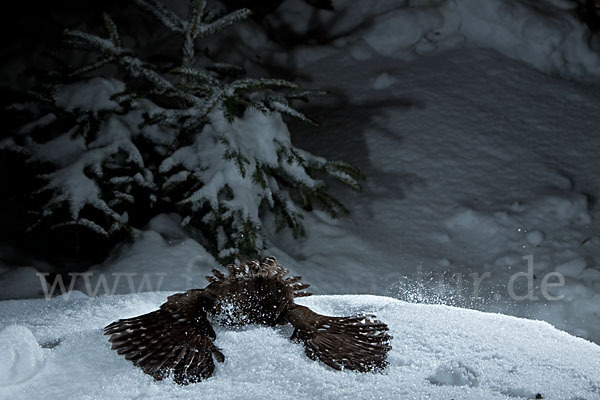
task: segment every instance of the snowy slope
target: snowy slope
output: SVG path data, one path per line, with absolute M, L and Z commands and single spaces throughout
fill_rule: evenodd
M 307 215 L 309 238 L 300 244 L 279 235 L 272 236 L 278 258 L 309 276 L 320 293 L 365 293 L 382 294 L 418 302 L 439 302 L 545 320 L 575 334 L 600 342 L 600 226 L 598 222 L 600 131 L 600 87 L 596 78 L 600 73 L 598 37 L 592 37 L 572 13 L 574 1 L 380 1 L 361 3 L 342 0 L 335 2 L 338 13 L 317 12 L 305 26 L 296 22 L 297 35 L 314 35 L 323 42 L 319 45 L 305 45 L 277 58 L 294 66 L 300 83 L 329 90 L 332 98 L 304 109 L 323 125 L 318 131 L 295 123 L 291 128 L 295 143 L 317 154 L 355 162 L 367 175 L 365 192 L 359 195 L 337 192 L 351 210 L 350 218 L 333 221 L 321 215 Z M 289 22 L 300 20 L 300 4 L 287 1 L 278 16 Z M 546 297 L 542 292 L 544 277 L 549 284 Z M 525 258 L 533 256 L 531 272 Z
M 486 399 L 534 398 L 538 392 L 548 399 L 600 399 L 600 346 L 556 330 L 546 323 L 443 306 L 411 304 L 385 297 L 367 296 L 319 296 L 303 299 L 302 303 L 323 314 L 342 315 L 363 312 L 375 313 L 390 326 L 393 349 L 389 356 L 390 366 L 384 374 L 362 374 L 334 371 L 305 357 L 301 345 L 288 341 L 290 330 L 253 326 L 234 331 L 217 329 L 217 342 L 226 356 L 226 362 L 217 366 L 215 376 L 207 381 L 185 387 L 178 386 L 169 381 L 155 382 L 113 351 L 101 331 L 102 327 L 113 320 L 150 311 L 163 302 L 169 293 L 162 292 L 122 296 L 103 296 L 91 299 L 76 295 L 68 301 L 58 298 L 51 300 L 15 300 L 0 303 L 0 379 L 0 394 L 8 400 L 62 398 L 95 399 L 124 398 L 231 399 L 334 399 L 349 398 L 372 399 L 423 399 L 427 398 Z
M 435 297 L 424 293 L 422 301 L 447 301 L 543 319 L 589 338 L 599 340 L 600 231 L 593 199 L 600 195 L 600 183 L 596 173 L 600 143 L 589 136 L 600 128 L 600 119 L 595 111 L 600 97 L 598 88 L 549 77 L 490 51 L 458 50 L 409 62 L 357 62 L 349 56 L 334 55 L 312 66 L 312 85 L 327 85 L 335 75 L 346 84 L 342 89 L 330 88 L 346 103 L 317 106 L 308 111 L 324 123 L 319 132 L 295 125 L 295 140 L 318 154 L 355 161 L 368 176 L 364 194 L 343 194 L 351 211 L 350 218 L 331 222 L 325 217 L 308 217 L 309 239 L 301 245 L 277 236 L 273 241 L 294 259 L 288 262 L 319 275 L 311 280 L 326 293 L 374 293 L 405 297 L 402 281 L 407 279 L 421 285 L 431 276 L 434 289 L 441 281 L 447 292 Z M 506 287 L 514 273 L 528 273 L 528 264 L 522 257 L 533 254 L 534 296 L 539 300 L 512 302 Z M 548 301 L 540 294 L 542 278 L 556 271 L 564 275 L 565 285 L 550 289 L 552 296 L 564 296 L 564 301 Z M 471 273 L 490 274 L 476 295 Z M 515 294 L 527 294 L 527 279 L 516 280 Z M 376 88 L 385 79 L 394 79 L 383 91 Z M 340 279 L 349 270 L 354 280 Z
M 349 217 L 333 221 L 321 213 L 305 214 L 308 239 L 296 242 L 286 233 L 270 233 L 272 247 L 266 251 L 294 272 L 305 276 L 318 294 L 355 293 L 379 294 L 421 303 L 443 303 L 545 320 L 566 331 L 600 343 L 600 226 L 598 222 L 600 131 L 599 43 L 573 15 L 574 1 L 562 0 L 414 0 L 333 0 L 337 12 L 315 11 L 300 1 L 288 0 L 267 22 L 274 29 L 285 25 L 300 44 L 293 48 L 278 47 L 261 26 L 251 23 L 238 29 L 246 51 L 255 59 L 275 64 L 306 87 L 328 89 L 332 96 L 303 109 L 323 125 L 318 131 L 291 121 L 294 144 L 322 156 L 354 162 L 368 176 L 363 194 L 336 192 L 352 212 Z M 203 286 L 203 277 L 217 262 L 196 242 L 185 235 L 174 216 L 160 216 L 137 234 L 135 244 L 118 248 L 108 260 L 92 269 L 88 284 L 80 278 L 73 281 L 74 287 L 93 296 L 100 272 L 105 274 L 110 292 L 117 276 L 125 273 L 112 292 L 127 293 L 143 290 L 174 290 Z M 34 296 L 43 293 L 33 267 L 11 270 L 0 265 L 0 298 Z M 509 283 L 516 273 L 532 276 L 532 299 L 516 300 L 509 295 Z M 513 290 L 520 297 L 528 294 L 527 278 L 518 274 Z M 545 298 L 541 287 L 545 276 L 557 283 L 555 272 L 564 277 L 564 285 L 551 286 Z M 121 306 L 138 313 L 149 300 L 138 296 L 139 311 L 124 300 Z M 262 62 L 245 60 L 250 72 Z M 478 286 L 472 275 L 487 276 Z M 531 275 L 528 268 L 526 256 L 533 256 Z M 538 390 L 524 384 L 509 386 Z M 133 290 L 126 278 L 133 275 Z M 101 285 L 95 294 L 107 293 Z

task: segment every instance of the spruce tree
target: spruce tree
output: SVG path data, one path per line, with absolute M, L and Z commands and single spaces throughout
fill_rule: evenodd
M 277 229 L 290 228 L 296 238 L 304 236 L 302 213 L 316 207 L 325 209 L 333 218 L 347 211 L 341 203 L 329 194 L 326 180 L 332 178 L 355 190 L 360 190 L 361 175 L 358 169 L 344 162 L 322 159 L 294 146 L 282 115 L 288 115 L 310 124 L 317 124 L 293 106 L 293 102 L 324 93 L 305 89 L 287 80 L 246 77 L 243 68 L 218 62 L 197 49 L 212 35 L 248 17 L 251 11 L 244 9 L 222 14 L 209 10 L 205 0 L 190 0 L 187 18 L 181 18 L 157 0 L 136 0 L 137 5 L 179 39 L 180 49 L 169 58 L 177 61 L 166 65 L 142 59 L 134 50 L 123 45 L 117 25 L 108 14 L 103 15 L 105 35 L 73 30 L 65 30 L 65 44 L 76 50 L 89 53 L 86 64 L 50 74 L 42 88 L 28 93 L 26 99 L 9 107 L 25 122 L 12 137 L 3 139 L 0 147 L 4 153 L 18 154 L 35 172 L 31 178 L 38 183 L 33 195 L 29 232 L 40 240 L 61 241 L 65 251 L 74 251 L 91 242 L 106 249 L 132 236 L 132 232 L 158 213 L 173 212 L 181 216 L 183 226 L 222 263 L 257 255 L 266 247 L 263 220 L 266 213 L 274 214 Z

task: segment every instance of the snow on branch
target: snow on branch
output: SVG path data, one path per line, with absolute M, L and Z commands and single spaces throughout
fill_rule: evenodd
M 182 39 L 181 49 L 161 49 L 168 58 L 178 60 L 178 64 L 163 68 L 139 57 L 134 50 L 124 47 L 116 23 L 106 14 L 102 15 L 108 37 L 75 30 L 65 30 L 66 43 L 95 55 L 87 64 L 74 68 L 67 79 L 29 97 L 28 102 L 13 107 L 15 111 L 36 115 L 5 148 L 16 153 L 23 148 L 22 156 L 44 165 L 37 177 L 41 183 L 36 196 L 43 209 L 36 211 L 32 229 L 40 235 L 71 235 L 96 234 L 99 240 L 114 243 L 119 238 L 133 238 L 133 232 L 158 213 L 178 213 L 186 230 L 223 263 L 260 254 L 267 244 L 265 217 L 271 213 L 277 230 L 289 228 L 297 239 L 305 234 L 302 213 L 320 207 L 334 217 L 347 211 L 340 202 L 329 194 L 327 181 L 335 180 L 359 191 L 362 174 L 347 163 L 328 161 L 293 146 L 282 113 L 315 125 L 314 121 L 293 107 L 293 101 L 324 93 L 304 89 L 292 81 L 245 77 L 243 68 L 214 61 L 205 54 L 196 54 L 195 42 L 248 17 L 250 12 L 244 8 L 216 19 L 211 15 L 204 0 L 190 0 L 187 20 L 183 20 L 157 0 L 135 0 L 137 4 Z M 118 67 L 117 71 L 103 67 L 109 64 Z

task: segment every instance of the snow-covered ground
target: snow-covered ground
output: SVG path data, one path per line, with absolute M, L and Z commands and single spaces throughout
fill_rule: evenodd
M 437 7 L 403 8 L 396 2 L 376 1 L 361 14 L 371 19 L 355 22 L 349 34 L 335 40 L 332 46 L 305 46 L 296 50 L 299 79 L 304 83 L 331 90 L 333 99 L 306 110 L 323 124 L 319 132 L 296 125 L 291 127 L 296 143 L 319 155 L 355 161 L 369 177 L 363 195 L 342 194 L 352 213 L 350 219 L 331 222 L 319 217 L 308 216 L 309 239 L 300 245 L 277 236 L 274 242 L 300 271 L 309 270 L 321 293 L 377 293 L 419 302 L 440 302 L 546 320 L 558 327 L 600 342 L 600 230 L 596 200 L 600 195 L 599 163 L 600 103 L 598 38 L 586 36 L 583 26 L 564 10 L 569 2 L 536 2 L 492 1 L 481 3 L 455 0 Z M 348 2 L 339 2 L 339 8 L 353 8 Z M 344 24 L 343 16 L 331 28 Z
M 302 109 L 323 124 L 318 130 L 291 121 L 289 125 L 295 145 L 319 155 L 356 163 L 367 176 L 364 194 L 334 189 L 352 213 L 335 221 L 318 212 L 305 215 L 308 239 L 296 242 L 288 233 L 269 232 L 270 252 L 295 273 L 303 275 L 317 294 L 378 294 L 418 303 L 440 303 L 544 320 L 572 334 L 600 343 L 600 213 L 596 204 L 600 194 L 600 112 L 600 44 L 572 14 L 573 0 L 453 0 L 449 1 L 335 0 L 336 13 L 311 10 L 301 1 L 288 1 L 267 21 L 273 33 L 286 27 L 288 41 L 302 42 L 291 50 L 281 48 L 254 22 L 238 29 L 247 45 L 243 51 L 261 56 L 246 65 L 251 71 L 262 63 L 276 64 L 305 86 L 329 90 L 331 95 Z M 112 353 L 99 328 L 114 319 L 151 310 L 164 299 L 165 293 L 84 299 L 75 291 L 73 300 L 0 302 L 0 327 L 16 324 L 32 330 L 35 340 L 21 327 L 7 327 L 0 340 L 23 354 L 21 384 L 3 388 L 3 392 L 26 397 L 41 387 L 58 396 L 62 387 L 75 385 L 89 398 L 102 397 L 116 391 L 126 397 L 229 397 L 264 394 L 266 380 L 269 397 L 311 397 L 338 398 L 356 391 L 366 398 L 533 398 L 538 391 L 548 398 L 599 398 L 598 346 L 559 332 L 542 323 L 439 306 L 425 306 L 372 297 L 317 297 L 306 301 L 323 312 L 340 314 L 363 309 L 374 311 L 391 326 L 394 339 L 390 370 L 384 375 L 339 374 L 304 359 L 300 347 L 290 344 L 282 333 L 262 328 L 220 333 L 219 343 L 230 356 L 212 381 L 184 389 L 151 380 Z M 144 290 L 178 290 L 205 285 L 203 276 L 218 264 L 198 243 L 186 237 L 174 215 L 162 215 L 136 234 L 136 243 L 118 248 L 106 262 L 71 280 L 72 287 L 88 294 L 128 293 Z M 0 297 L 11 298 L 43 295 L 43 288 L 34 268 L 10 269 L 0 264 Z
M 384 297 L 370 296 L 318 296 L 302 299 L 302 303 L 323 314 L 346 315 L 361 312 L 374 313 L 389 325 L 393 348 L 389 355 L 389 366 L 383 374 L 344 372 L 335 371 L 306 357 L 302 345 L 289 341 L 290 329 L 252 326 L 239 330 L 217 329 L 217 344 L 226 356 L 225 363 L 217 365 L 214 377 L 198 384 L 179 386 L 168 380 L 157 382 L 110 349 L 110 345 L 101 328 L 113 320 L 151 311 L 161 304 L 169 292 L 117 296 L 101 296 L 91 300 L 81 294 L 70 299 L 4 301 L 0 303 L 0 374 L 0 397 L 14 400 L 60 398 L 96 399 L 131 398 L 166 399 L 376 399 L 534 399 L 538 393 L 549 399 L 600 399 L 600 347 L 557 330 L 546 323 L 444 306 L 412 304 Z

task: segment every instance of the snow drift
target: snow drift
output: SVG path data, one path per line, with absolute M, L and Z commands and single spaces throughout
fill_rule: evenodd
M 18 399 L 75 398 L 85 399 L 138 398 L 267 399 L 413 398 L 501 399 L 534 398 L 539 393 L 550 399 L 594 399 L 600 397 L 600 347 L 557 330 L 546 323 L 444 306 L 411 304 L 385 297 L 367 296 L 318 296 L 302 299 L 302 303 L 323 314 L 344 315 L 360 312 L 374 313 L 389 325 L 393 348 L 389 355 L 390 367 L 382 374 L 363 374 L 335 371 L 306 357 L 301 345 L 289 341 L 290 329 L 253 326 L 238 330 L 217 329 L 217 345 L 221 347 L 226 357 L 225 364 L 218 364 L 214 378 L 182 388 L 171 381 L 157 382 L 110 349 L 110 345 L 101 328 L 115 319 L 152 311 L 171 293 L 159 292 L 122 296 L 105 296 L 89 299 L 75 294 L 70 300 L 15 300 L 0 303 L 0 323 L 4 328 L 0 334 L 0 366 L 19 366 L 0 382 L 0 389 L 5 398 Z
M 332 39 L 335 47 L 348 49 L 355 58 L 362 61 L 379 57 L 393 58 L 401 60 L 413 59 L 418 56 L 435 54 L 452 49 L 469 48 L 484 48 L 494 50 L 510 58 L 524 62 L 544 72 L 574 78 L 600 75 L 600 41 L 592 36 L 586 26 L 576 15 L 577 2 L 566 0 L 525 0 L 521 1 L 505 0 L 374 0 L 360 4 L 354 1 L 340 0 L 334 2 L 336 10 L 333 14 L 322 11 L 314 18 L 298 19 L 302 9 L 300 4 L 286 4 L 284 9 L 272 23 L 289 26 L 297 35 L 305 35 L 315 28 L 315 20 L 326 27 L 327 37 Z M 309 46 L 298 54 L 297 60 L 303 65 L 330 52 L 321 50 L 316 53 Z

